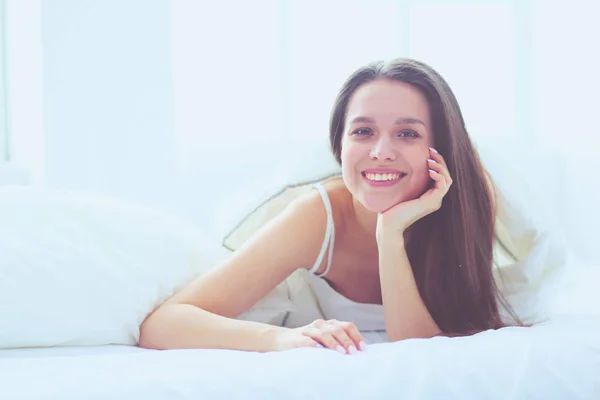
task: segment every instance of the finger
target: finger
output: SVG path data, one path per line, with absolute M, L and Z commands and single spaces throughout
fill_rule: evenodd
M 434 170 L 439 173 L 440 173 L 445 176 L 447 180 L 451 180 L 450 178 L 450 174 L 448 168 L 443 164 L 439 162 L 432 159 L 427 160 L 429 168 Z
M 441 164 L 442 168 L 441 170 L 438 170 L 438 172 L 442 172 L 446 177 L 448 185 L 449 187 L 452 183 L 452 179 L 446 162 L 442 155 L 433 148 L 430 147 L 430 160 L 431 160 L 435 163 Z M 429 166 L 433 166 L 433 163 L 429 162 Z
M 443 164 L 440 163 L 430 158 L 430 159 L 427 160 L 429 168 L 434 170 L 437 172 L 442 172 L 444 168 Z
M 333 329 L 332 334 L 335 339 L 341 344 L 344 350 L 344 353 L 351 354 L 355 354 L 358 352 L 357 347 L 346 331 L 342 326 L 338 325 Z
M 348 322 L 337 322 L 343 328 L 350 339 L 353 343 L 356 349 L 362 350 L 366 350 L 366 343 L 359 330 L 354 323 Z
M 448 182 L 446 182 L 446 177 L 442 173 L 437 171 L 430 168 L 429 171 L 429 175 L 431 178 L 432 179 L 442 185 L 444 185 Z
M 431 158 L 437 162 L 438 162 L 443 165 L 446 166 L 446 163 L 444 157 L 435 149 L 431 147 L 429 148 L 430 158 Z
M 445 178 L 444 177 L 441 173 L 430 168 L 429 171 L 429 175 L 434 181 L 439 182 L 443 182 L 441 181 Z
M 430 147 L 429 155 L 429 159 L 439 164 L 448 171 L 448 174 L 450 174 L 450 171 L 446 162 L 446 161 L 443 156 L 434 149 Z
M 320 344 L 320 343 L 313 339 L 307 336 L 303 339 L 303 340 L 298 343 L 297 347 L 312 347 L 314 348 L 325 347 Z
M 432 179 L 437 183 L 438 187 L 444 194 L 448 192 L 449 187 L 447 183 L 447 181 L 444 175 L 435 171 L 431 169 L 429 169 L 429 174 Z
M 343 354 L 346 354 L 346 351 L 342 345 L 330 332 L 326 331 L 316 328 L 310 328 L 305 334 L 323 346 L 329 349 L 338 351 Z

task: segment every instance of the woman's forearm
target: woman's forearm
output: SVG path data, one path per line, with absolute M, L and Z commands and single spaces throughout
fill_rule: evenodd
M 168 349 L 188 349 L 201 348 L 224 349 L 265 352 L 274 350 L 275 336 L 277 331 L 285 328 L 254 322 L 238 320 L 221 316 L 187 304 L 166 304 L 159 308 L 144 321 L 140 328 L 140 347 L 163 350 Z
M 435 322 L 425 305 L 419 293 L 406 251 L 403 240 L 394 238 L 384 239 L 379 244 L 379 263 L 380 279 L 384 309 L 386 329 L 389 341 L 396 341 L 411 338 L 427 338 L 435 336 L 442 332 Z

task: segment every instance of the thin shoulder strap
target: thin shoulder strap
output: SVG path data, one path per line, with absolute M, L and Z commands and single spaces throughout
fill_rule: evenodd
M 320 277 L 325 276 L 329 271 L 331 266 L 335 233 L 333 218 L 332 208 L 329 197 L 326 191 L 320 183 L 316 183 L 314 186 L 319 192 L 322 198 L 327 214 L 327 221 L 325 237 L 318 257 L 310 272 Z M 326 269 L 322 274 L 315 274 L 321 264 L 326 251 L 329 246 L 328 259 Z

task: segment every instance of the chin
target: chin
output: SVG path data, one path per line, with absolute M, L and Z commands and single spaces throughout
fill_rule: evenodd
M 416 199 L 420 197 L 421 193 L 396 193 L 396 195 L 380 196 L 370 195 L 370 197 L 368 193 L 364 193 L 358 196 L 360 203 L 368 210 L 377 213 L 381 213 L 387 211 L 400 203 L 405 202 Z
M 369 199 L 363 198 L 359 200 L 365 208 L 370 211 L 376 213 L 382 213 L 388 210 L 403 201 L 400 199 L 396 200 L 384 199 Z

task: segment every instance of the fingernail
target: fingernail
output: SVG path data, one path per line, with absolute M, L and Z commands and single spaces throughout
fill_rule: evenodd
M 323 348 L 325 347 L 321 344 L 318 344 L 314 347 L 319 348 Z
M 357 348 L 353 345 L 350 345 L 348 350 L 349 354 L 354 354 L 358 353 L 358 352 Z
M 367 348 L 367 346 L 365 342 L 363 341 L 362 340 L 359 344 L 359 348 L 361 351 L 365 351 Z
M 435 171 L 431 169 L 429 169 L 429 171 L 434 173 L 437 174 L 437 171 Z
M 438 163 L 436 161 L 432 159 L 428 159 L 427 161 L 431 163 Z
M 346 354 L 346 350 L 340 345 L 339 344 L 336 348 L 336 350 L 342 354 Z
M 431 147 L 428 148 L 435 153 L 438 153 L 438 151 Z

